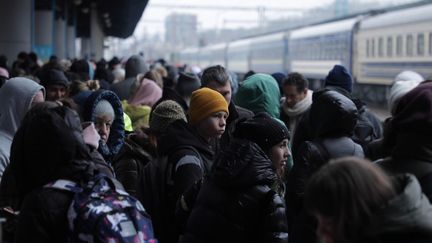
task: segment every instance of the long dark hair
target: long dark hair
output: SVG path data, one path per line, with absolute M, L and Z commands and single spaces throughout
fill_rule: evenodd
M 372 222 L 373 215 L 376 210 L 384 205 L 388 200 L 396 195 L 396 191 L 390 177 L 383 172 L 380 168 L 368 161 L 352 157 L 347 157 L 331 161 L 314 174 L 309 181 L 305 191 L 305 205 L 307 210 L 315 216 L 319 215 L 324 217 L 330 219 L 333 238 L 335 242 L 362 242 L 367 238 L 365 230 Z

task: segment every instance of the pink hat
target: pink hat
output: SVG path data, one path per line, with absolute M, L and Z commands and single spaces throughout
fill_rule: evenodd
M 137 90 L 132 97 L 129 98 L 128 103 L 132 105 L 142 105 L 153 106 L 162 96 L 162 89 L 153 81 L 145 78 L 141 81 L 140 85 Z

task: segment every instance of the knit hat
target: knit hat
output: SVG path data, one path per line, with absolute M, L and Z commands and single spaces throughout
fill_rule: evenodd
M 416 72 L 407 70 L 398 74 L 395 78 L 394 82 L 403 81 L 408 81 L 412 80 L 414 81 L 418 81 L 420 82 L 425 80 L 423 77 L 423 76 Z
M 272 117 L 267 113 L 262 112 L 255 115 L 254 117 L 242 122 L 238 123 L 236 127 L 234 136 L 240 138 L 246 139 L 251 141 L 259 145 L 262 150 L 266 152 L 272 147 L 280 142 L 284 139 L 289 139 L 289 132 L 287 128 L 283 123 L 276 119 Z
M 151 130 L 157 133 L 161 133 L 166 130 L 169 125 L 175 121 L 180 120 L 184 120 L 186 123 L 186 117 L 182 108 L 178 103 L 172 100 L 165 100 L 157 105 L 152 112 L 149 125 Z
M 212 114 L 216 112 L 224 111 L 229 114 L 228 105 L 224 97 L 218 92 L 208 88 L 202 88 L 193 92 L 190 103 L 189 112 L 189 120 L 191 124 L 196 124 L 202 120 L 208 117 Z
M 390 111 L 393 116 L 394 114 L 397 106 L 401 98 L 407 93 L 416 87 L 421 81 L 415 80 L 411 80 L 407 81 L 398 81 L 393 84 L 390 90 L 390 91 L 388 99 L 388 106 Z
M 425 82 L 418 85 L 401 98 L 398 105 L 395 109 L 395 113 L 391 122 L 391 132 L 396 134 L 405 133 L 411 133 L 416 135 L 417 141 L 423 141 L 422 139 L 429 141 L 432 134 L 432 82 Z
M 200 88 L 201 84 L 201 83 L 197 75 L 193 73 L 180 72 L 179 76 L 177 80 L 177 84 L 176 88 L 179 94 L 184 97 L 189 97 L 192 93 L 194 91 Z
M 113 107 L 110 103 L 110 102 L 104 99 L 103 99 L 99 101 L 94 110 L 95 116 L 101 116 L 105 115 L 113 119 L 115 118 L 115 113 Z
M 45 88 L 52 85 L 61 85 L 68 88 L 69 82 L 63 71 L 58 70 L 54 69 L 50 69 L 45 72 L 42 77 L 42 81 L 41 83 Z
M 335 86 L 340 87 L 346 90 L 351 93 L 352 91 L 353 82 L 351 74 L 348 71 L 344 66 L 339 65 L 335 65 L 332 70 L 330 70 L 326 78 L 325 79 L 325 86 Z

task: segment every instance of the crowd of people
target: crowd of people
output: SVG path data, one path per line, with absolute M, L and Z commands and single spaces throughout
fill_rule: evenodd
M 70 242 L 75 231 L 71 229 L 71 206 L 76 199 L 74 190 L 62 190 L 50 185 L 63 181 L 83 185 L 103 175 L 142 204 L 152 222 L 151 230 L 158 242 L 240 242 L 341 243 L 432 242 L 432 104 L 432 83 L 415 72 L 401 70 L 389 92 L 388 105 L 391 116 L 382 122 L 359 98 L 352 95 L 355 86 L 349 70 L 336 64 L 323 79 L 323 88 L 310 91 L 308 79 L 298 72 L 265 74 L 251 71 L 241 77 L 219 65 L 207 67 L 203 71 L 186 66 L 174 66 L 162 59 L 150 63 L 138 54 L 124 60 L 114 57 L 109 61 L 59 60 L 54 56 L 43 65 L 35 54 L 22 52 L 11 66 L 4 56 L 0 57 L 0 216 L 6 219 L 3 225 L 4 242 Z M 134 225 L 119 223 L 115 226 L 130 237 Z M 137 234 L 138 242 L 144 242 L 145 236 Z M 119 238 L 111 238 L 112 242 L 124 242 Z

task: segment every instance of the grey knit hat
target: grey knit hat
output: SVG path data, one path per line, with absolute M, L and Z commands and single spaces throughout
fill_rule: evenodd
M 110 102 L 104 99 L 103 99 L 99 101 L 94 110 L 94 114 L 97 116 L 100 116 L 105 115 L 112 119 L 116 118 L 115 117 L 115 113 L 113 107 L 110 103 Z
M 150 129 L 155 132 L 158 133 L 165 131 L 168 126 L 172 123 L 177 120 L 182 120 L 187 121 L 183 110 L 181 106 L 176 102 L 172 100 L 165 100 L 156 106 L 151 115 L 150 124 Z

